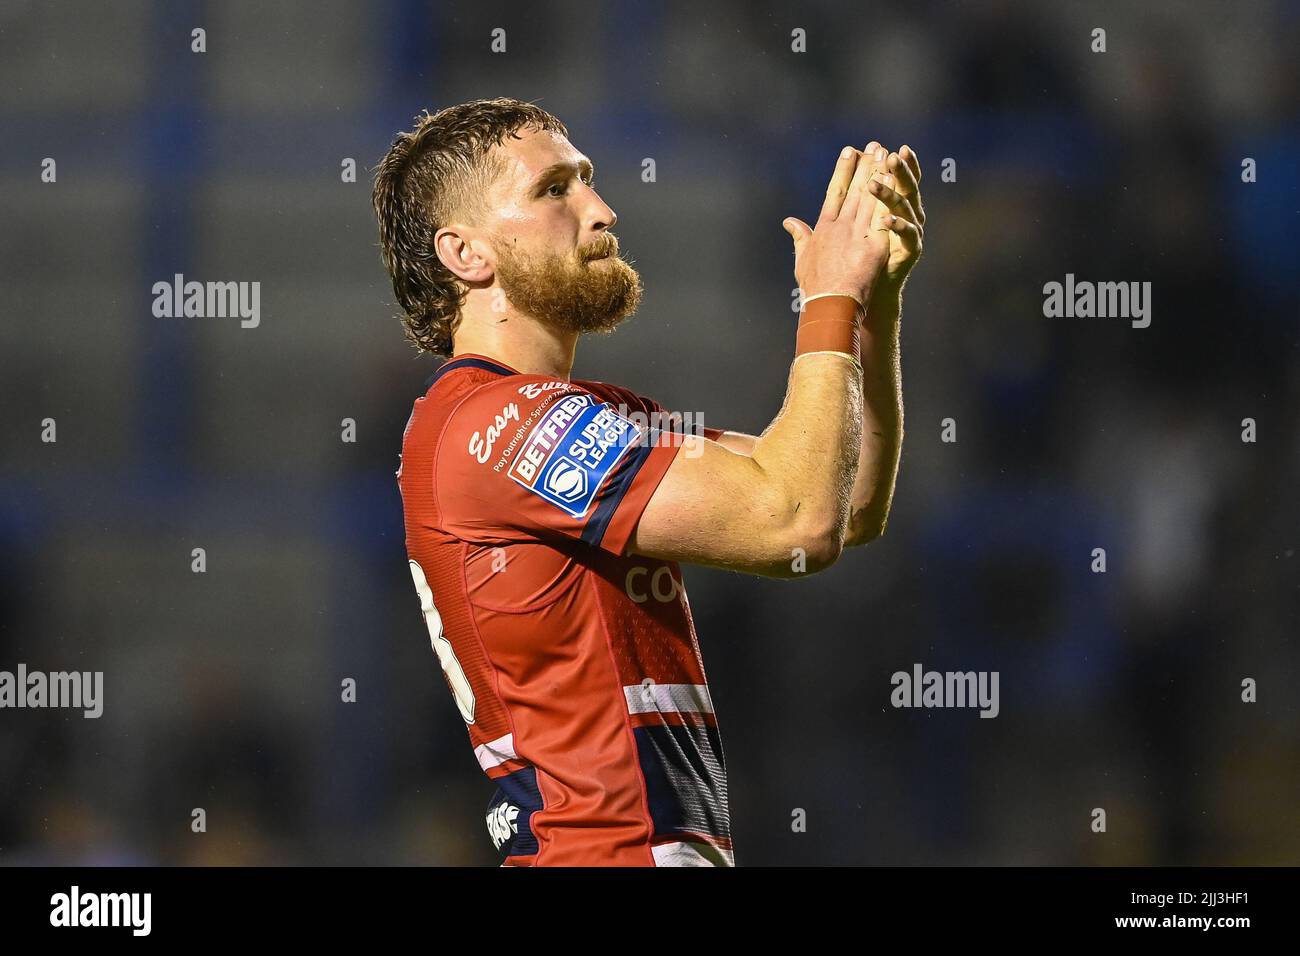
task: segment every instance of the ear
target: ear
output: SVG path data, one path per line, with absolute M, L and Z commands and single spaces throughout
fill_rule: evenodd
M 457 225 L 440 228 L 434 238 L 434 249 L 441 263 L 457 277 L 469 283 L 490 283 L 494 277 L 495 263 L 488 244 L 474 236 L 470 230 Z

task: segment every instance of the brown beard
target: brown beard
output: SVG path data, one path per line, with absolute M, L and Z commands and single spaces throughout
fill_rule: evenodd
M 605 235 L 569 255 L 554 253 L 531 254 L 518 252 L 509 240 L 498 236 L 495 245 L 497 253 L 496 275 L 507 298 L 520 311 L 554 327 L 579 333 L 597 332 L 608 333 L 636 311 L 643 291 L 638 273 L 630 264 L 617 257 L 617 242 L 612 236 Z M 597 261 L 604 254 L 608 261 Z

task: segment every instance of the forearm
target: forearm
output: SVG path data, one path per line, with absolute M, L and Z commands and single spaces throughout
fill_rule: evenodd
M 750 457 L 763 473 L 765 509 L 776 512 L 777 525 L 800 529 L 795 543 L 809 550 L 824 543 L 824 539 L 841 540 L 849 519 L 849 501 L 862 435 L 862 374 L 848 354 L 822 353 L 797 357 L 791 367 L 786 398 L 778 415 L 756 442 Z
M 850 499 L 849 519 L 844 543 L 846 547 L 864 544 L 883 534 L 888 518 L 900 460 L 903 429 L 903 407 L 899 339 L 902 290 L 872 299 L 860 342 L 860 357 L 863 370 L 863 437 Z
M 638 521 L 627 552 L 779 578 L 792 578 L 819 571 L 833 564 L 842 553 L 849 498 L 861 436 L 861 370 L 854 352 L 806 354 L 792 362 L 786 396 L 779 414 L 760 438 L 754 438 L 751 454 L 738 453 L 707 439 L 688 435 L 684 442 L 687 451 L 675 456 Z M 698 455 L 689 450 L 698 443 Z

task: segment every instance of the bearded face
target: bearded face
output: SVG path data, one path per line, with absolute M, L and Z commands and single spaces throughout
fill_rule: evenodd
M 514 241 L 501 235 L 494 236 L 494 247 L 497 253 L 496 276 L 507 298 L 520 311 L 557 328 L 580 333 L 609 332 L 635 312 L 642 294 L 641 278 L 634 268 L 619 257 L 617 240 L 607 232 L 589 244 L 566 254 L 548 250 L 536 253 L 522 251 Z

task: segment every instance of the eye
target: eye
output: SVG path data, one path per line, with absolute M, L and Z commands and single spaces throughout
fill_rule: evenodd
M 568 181 L 554 183 L 546 189 L 546 194 L 555 198 L 559 198 L 568 193 Z M 589 187 L 594 188 L 594 177 L 581 179 L 581 181 Z M 561 191 L 556 192 L 557 189 Z

